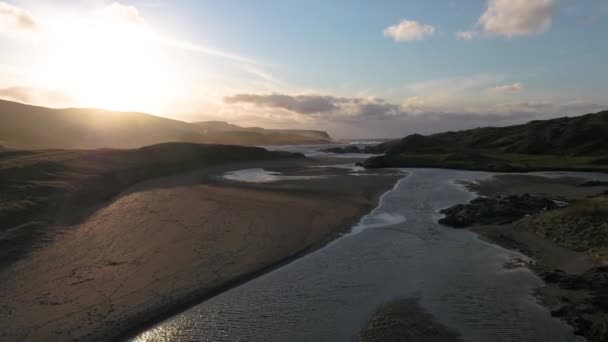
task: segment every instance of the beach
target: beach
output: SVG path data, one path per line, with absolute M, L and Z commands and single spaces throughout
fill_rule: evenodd
M 402 175 L 391 171 L 352 174 L 348 168 L 321 167 L 330 164 L 342 164 L 345 160 L 306 159 L 269 162 L 233 163 L 144 182 L 131 187 L 98 208 L 87 218 L 69 226 L 54 227 L 54 236 L 26 256 L 2 270 L 0 287 L 3 297 L 0 309 L 0 339 L 28 341 L 43 340 L 108 340 L 124 337 L 273 267 L 321 246 L 348 229 L 365 213 L 375 207 L 379 196 L 391 188 Z M 221 178 L 226 171 L 263 168 L 294 177 L 266 183 L 250 183 L 231 181 Z M 74 214 L 81 210 L 87 208 L 74 208 Z

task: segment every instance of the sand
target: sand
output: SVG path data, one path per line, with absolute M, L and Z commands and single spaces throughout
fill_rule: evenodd
M 359 336 L 361 342 L 460 342 L 464 341 L 457 333 L 437 322 L 434 317 L 421 308 L 417 300 L 413 299 L 397 299 L 384 304 L 375 312 L 365 328 L 360 332 Z
M 63 341 L 68 340 L 97 341 L 128 336 L 163 318 L 187 308 L 216 293 L 317 247 L 346 230 L 364 214 L 374 207 L 379 196 L 393 186 L 402 176 L 388 170 L 378 175 L 362 176 L 349 175 L 347 170 L 328 168 L 306 168 L 311 165 L 341 163 L 345 161 L 315 160 L 236 164 L 208 169 L 142 183 L 126 190 L 109 203 L 101 205 L 92 215 L 74 225 L 57 227 L 55 236 L 42 246 L 1 272 L 0 291 L 3 295 L 0 304 L 0 340 L 38 341 L 43 340 Z M 275 171 L 296 175 L 331 175 L 331 177 L 260 184 L 248 184 L 224 181 L 219 177 L 227 170 L 270 166 Z

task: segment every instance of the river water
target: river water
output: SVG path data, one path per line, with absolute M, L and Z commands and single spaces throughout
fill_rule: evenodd
M 456 185 L 455 180 L 471 180 L 489 177 L 489 173 L 433 169 L 402 169 L 410 174 L 383 196 L 378 207 L 362 219 L 352 232 L 336 240 L 319 250 L 210 299 L 156 326 L 136 337 L 136 341 L 355 341 L 359 331 L 377 308 L 386 301 L 397 298 L 417 298 L 422 306 L 442 323 L 459 332 L 466 341 L 579 341 L 567 326 L 552 317 L 546 309 L 538 305 L 531 292 L 543 282 L 526 268 L 506 269 L 504 265 L 521 254 L 486 243 L 470 232 L 437 225 L 438 210 L 454 204 L 466 202 L 475 196 Z

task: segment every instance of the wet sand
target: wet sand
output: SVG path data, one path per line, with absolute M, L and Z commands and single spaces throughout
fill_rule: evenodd
M 391 170 L 370 172 L 370 176 L 354 176 L 346 169 L 310 167 L 331 163 L 345 163 L 345 160 L 305 160 L 239 164 L 212 168 L 142 183 L 126 190 L 110 203 L 100 208 L 84 221 L 72 226 L 56 227 L 57 235 L 43 246 L 1 272 L 0 340 L 84 340 L 89 341 L 114 339 L 128 334 L 197 303 L 201 300 L 290 259 L 314 249 L 346 230 L 364 214 L 375 206 L 380 195 L 392 187 L 402 175 L 395 175 Z M 242 169 L 261 166 L 288 175 L 315 175 L 329 177 L 260 184 L 229 182 L 219 178 L 225 171 Z
M 389 302 L 380 307 L 374 314 L 366 326 L 360 333 L 360 342 L 460 342 L 464 341 L 457 333 L 437 322 L 434 317 L 426 312 L 415 299 L 397 299 Z

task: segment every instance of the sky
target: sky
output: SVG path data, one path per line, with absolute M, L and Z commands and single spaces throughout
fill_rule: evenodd
M 566 115 L 572 116 L 608 109 L 608 43 L 608 0 L 406 0 L 392 1 L 322 0 L 210 1 L 181 0 L 83 1 L 0 0 L 0 98 L 49 107 L 91 107 L 127 111 L 140 111 L 186 121 L 222 120 L 251 127 L 322 129 L 339 138 L 397 137 L 413 133 L 428 133 L 490 125 L 505 125 Z

